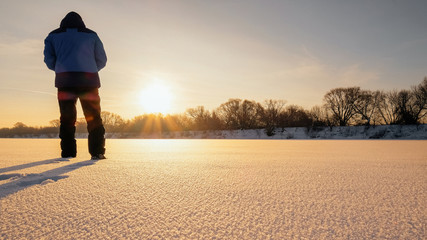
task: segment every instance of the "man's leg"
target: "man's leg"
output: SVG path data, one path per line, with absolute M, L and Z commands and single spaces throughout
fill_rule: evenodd
M 92 156 L 96 156 L 100 154 L 105 154 L 105 137 L 104 139 L 105 130 L 102 122 L 101 115 L 100 99 L 97 88 L 89 90 L 80 95 L 80 100 L 87 123 L 87 127 L 89 135 L 88 139 L 88 143 L 89 151 Z
M 73 92 L 61 90 L 58 90 L 58 98 L 60 110 L 60 132 L 59 136 L 61 140 L 61 156 L 65 158 L 68 157 L 76 157 L 77 152 L 76 147 L 75 132 L 76 128 L 75 126 L 77 114 L 76 109 L 76 104 L 77 96 Z

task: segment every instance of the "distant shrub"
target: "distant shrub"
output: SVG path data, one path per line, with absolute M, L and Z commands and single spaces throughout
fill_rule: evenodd
M 276 135 L 275 134 L 275 128 L 273 127 L 266 127 L 265 130 L 266 135 L 271 137 L 272 136 Z
M 384 137 L 387 131 L 387 129 L 384 129 L 380 130 L 376 132 L 371 136 L 368 138 L 373 139 L 380 139 Z

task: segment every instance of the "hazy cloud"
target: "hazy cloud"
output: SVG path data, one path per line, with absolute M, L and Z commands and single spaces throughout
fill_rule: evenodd
M 5 56 L 24 55 L 39 55 L 42 53 L 44 46 L 43 40 L 39 39 L 25 39 L 21 40 L 15 39 L 10 39 L 10 37 L 8 41 L 4 39 L 0 41 L 0 55 Z

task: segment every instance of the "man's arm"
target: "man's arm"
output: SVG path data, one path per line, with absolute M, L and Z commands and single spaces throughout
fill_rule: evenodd
M 45 39 L 44 44 L 45 42 L 44 55 L 44 61 L 49 69 L 55 71 L 56 57 L 55 51 L 52 43 L 49 37 L 49 36 Z
M 96 38 L 95 47 L 95 58 L 98 70 L 98 71 L 105 67 L 106 66 L 107 58 L 103 45 L 103 44 L 99 38 L 99 37 Z

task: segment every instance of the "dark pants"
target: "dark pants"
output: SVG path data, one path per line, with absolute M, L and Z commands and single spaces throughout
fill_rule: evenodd
M 62 157 L 75 157 L 77 153 L 75 135 L 77 114 L 76 105 L 77 99 L 80 99 L 87 124 L 87 129 L 89 134 L 88 141 L 89 152 L 92 156 L 105 153 L 105 140 L 104 136 L 105 132 L 100 114 L 101 110 L 100 105 L 100 98 L 98 92 L 98 88 L 58 88 L 58 98 L 60 109 L 60 133 L 59 135 L 61 142 Z

